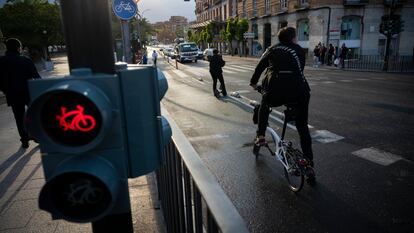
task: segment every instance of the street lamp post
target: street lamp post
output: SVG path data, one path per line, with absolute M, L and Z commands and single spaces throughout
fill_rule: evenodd
M 47 34 L 47 30 L 43 30 L 42 33 L 43 33 L 44 45 L 43 51 L 46 62 L 47 61 L 49 60 L 48 51 L 48 47 L 47 49 L 48 45 Z

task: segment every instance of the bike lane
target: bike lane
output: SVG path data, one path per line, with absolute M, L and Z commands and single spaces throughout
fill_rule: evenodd
M 346 140 L 329 143 L 313 142 L 318 183 L 315 187 L 305 186 L 299 195 L 295 195 L 289 191 L 283 172 L 282 166 L 266 152 L 257 161 L 252 153 L 252 142 L 255 135 L 256 126 L 252 124 L 250 108 L 231 98 L 223 98 L 219 100 L 212 96 L 209 83 L 203 84 L 182 69 L 186 74 L 185 78 L 169 66 L 161 67 L 166 70 L 170 88 L 163 102 L 166 108 L 183 131 L 208 167 L 216 177 L 247 223 L 252 232 L 407 232 L 413 225 L 410 219 L 414 216 L 404 206 L 414 207 L 410 197 L 413 191 L 407 190 L 412 180 L 409 170 L 413 168 L 412 164 L 406 161 L 400 161 L 384 167 L 353 156 L 352 152 L 359 150 L 360 146 Z M 298 140 L 296 131 L 288 129 L 287 138 L 293 138 L 297 145 Z M 273 128 L 280 129 L 281 123 L 270 122 Z

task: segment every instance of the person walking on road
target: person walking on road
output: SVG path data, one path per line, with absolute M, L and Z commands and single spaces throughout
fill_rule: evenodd
M 158 54 L 157 53 L 154 49 L 152 55 L 152 61 L 153 59 L 154 66 L 156 66 Z
M 308 109 L 310 97 L 310 88 L 306 79 L 303 74 L 303 70 L 305 65 L 305 55 L 301 46 L 296 43 L 296 30 L 292 27 L 285 27 L 279 31 L 278 36 L 280 43 L 272 46 L 266 50 L 259 62 L 250 81 L 250 86 L 257 90 L 257 84 L 263 71 L 267 69 L 264 80 L 262 82 L 262 98 L 258 116 L 258 124 L 257 137 L 255 141 L 256 145 L 261 146 L 266 145 L 265 134 L 268 124 L 268 120 L 270 112 L 270 107 L 275 107 L 290 103 L 295 103 L 295 119 L 296 127 L 300 137 L 301 148 L 305 158 L 309 161 L 310 165 L 313 166 L 313 158 L 312 143 L 308 126 Z
M 316 45 L 313 51 L 314 55 L 314 63 L 313 67 L 317 68 L 319 64 L 320 53 L 320 49 L 319 45 Z
M 222 72 L 223 74 L 222 68 L 225 64 L 225 62 L 219 54 L 217 49 L 213 49 L 213 55 L 210 59 L 209 70 L 213 80 L 213 93 L 218 99 L 220 96 L 219 91 L 216 89 L 217 85 L 217 80 L 221 81 L 220 82 L 220 86 L 223 96 L 226 96 L 227 94 L 223 77 Z
M 29 103 L 30 99 L 27 81 L 33 79 L 37 79 L 41 78 L 34 64 L 30 58 L 20 55 L 21 48 L 22 46 L 20 40 L 13 38 L 11 38 L 6 41 L 6 46 L 7 50 L 5 56 L 0 58 L 0 90 L 5 94 L 8 106 L 11 106 L 14 116 L 21 142 L 23 148 L 28 148 L 30 138 L 24 126 L 24 118 L 26 107 Z

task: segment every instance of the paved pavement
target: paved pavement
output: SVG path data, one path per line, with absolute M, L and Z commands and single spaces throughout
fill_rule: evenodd
M 91 224 L 76 224 L 61 220 L 52 220 L 50 214 L 38 208 L 38 195 L 44 183 L 44 178 L 41 160 L 41 156 L 39 148 L 37 144 L 32 142 L 29 148 L 25 150 L 21 148 L 19 138 L 11 109 L 4 102 L 0 104 L 0 233 L 23 232 L 39 232 L 43 233 L 52 232 L 91 232 Z M 134 179 L 130 179 L 129 183 L 134 232 L 166 232 L 162 213 L 159 207 L 155 181 L 155 176 L 152 172 L 151 174 Z M 68 73 L 68 68 L 65 57 L 60 57 L 55 60 L 55 69 L 51 72 L 41 72 L 42 78 L 51 78 L 55 76 L 62 76 Z

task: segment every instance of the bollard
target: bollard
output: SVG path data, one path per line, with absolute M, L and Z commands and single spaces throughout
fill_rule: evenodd
M 176 69 L 178 69 L 178 63 L 177 59 L 175 60 L 176 64 Z

